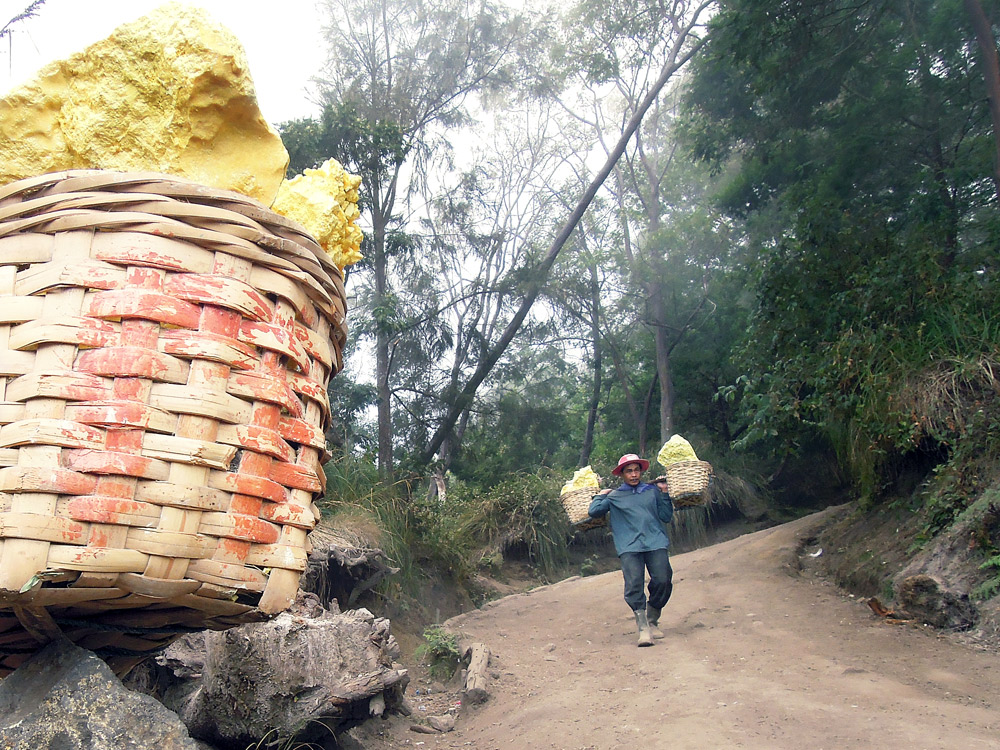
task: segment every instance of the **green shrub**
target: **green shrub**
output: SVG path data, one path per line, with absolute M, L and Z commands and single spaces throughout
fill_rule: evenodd
M 479 551 L 478 559 L 495 561 L 497 555 L 503 556 L 514 550 L 521 550 L 534 565 L 547 577 L 568 564 L 568 544 L 571 534 L 571 528 L 558 496 L 564 480 L 545 471 L 534 474 L 514 474 L 486 490 L 471 490 L 454 500 L 459 513 L 454 531 L 456 536 Z
M 424 629 L 423 634 L 424 642 L 418 646 L 414 653 L 417 658 L 428 663 L 431 676 L 435 679 L 446 680 L 452 676 L 461 663 L 461 657 L 456 636 L 445 629 L 440 625 L 435 624 Z

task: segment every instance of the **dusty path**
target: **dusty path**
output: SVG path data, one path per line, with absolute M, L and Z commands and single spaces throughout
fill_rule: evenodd
M 493 650 L 491 697 L 482 707 L 463 707 L 454 731 L 437 735 L 417 734 L 408 729 L 412 721 L 398 718 L 354 731 L 365 749 L 405 747 L 477 749 L 540 748 L 609 750 L 619 748 L 822 750 L 877 747 L 883 750 L 971 750 L 1000 748 L 1000 654 L 971 648 L 913 625 L 886 624 L 836 587 L 799 570 L 798 555 L 803 541 L 824 518 L 818 514 L 673 558 L 676 588 L 661 623 L 667 637 L 652 648 L 636 648 L 633 618 L 622 600 L 620 573 L 573 579 L 494 602 L 487 608 L 456 617 L 447 624 L 466 639 L 482 641 Z

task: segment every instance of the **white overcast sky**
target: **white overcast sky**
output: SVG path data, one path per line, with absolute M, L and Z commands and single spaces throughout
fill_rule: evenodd
M 240 41 L 245 49 L 263 116 L 273 125 L 295 118 L 318 114 L 316 108 L 309 100 L 306 90 L 310 78 L 317 73 L 323 60 L 323 48 L 320 37 L 320 20 L 315 0 L 181 0 L 184 4 L 203 8 L 212 17 L 230 30 Z M 47 0 L 36 16 L 13 27 L 11 37 L 0 40 L 0 97 L 14 86 L 30 79 L 39 68 L 51 61 L 64 58 L 109 35 L 117 26 L 134 20 L 165 4 L 167 0 Z M 30 0 L 0 0 L 0 28 L 30 4 Z

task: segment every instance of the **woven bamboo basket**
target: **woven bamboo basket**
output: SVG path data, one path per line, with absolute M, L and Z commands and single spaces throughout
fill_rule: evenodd
M 584 530 L 607 525 L 607 517 L 594 518 L 589 515 L 588 510 L 593 497 L 599 490 L 595 488 L 585 488 L 568 492 L 561 495 L 560 499 L 571 524 L 579 530 Z
M 0 677 L 51 640 L 64 637 L 103 656 L 119 675 L 186 632 L 225 628 L 274 616 L 293 602 L 318 513 L 312 501 L 323 490 L 329 378 L 341 369 L 346 307 L 341 273 L 304 229 L 247 197 L 158 174 L 75 171 L 40 176 L 0 187 Z
M 687 507 L 703 505 L 708 501 L 708 491 L 712 474 L 712 468 L 709 462 L 694 460 L 676 462 L 666 467 L 665 470 L 668 492 L 675 507 Z

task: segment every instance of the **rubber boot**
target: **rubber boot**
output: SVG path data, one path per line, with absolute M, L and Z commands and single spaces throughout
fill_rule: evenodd
M 646 610 L 646 615 L 651 635 L 655 639 L 664 639 L 664 634 L 657 624 L 660 618 L 661 610 L 657 608 L 647 605 Z
M 636 621 L 638 629 L 638 647 L 645 647 L 654 645 L 652 636 L 650 630 L 645 611 L 641 609 L 634 611 Z

